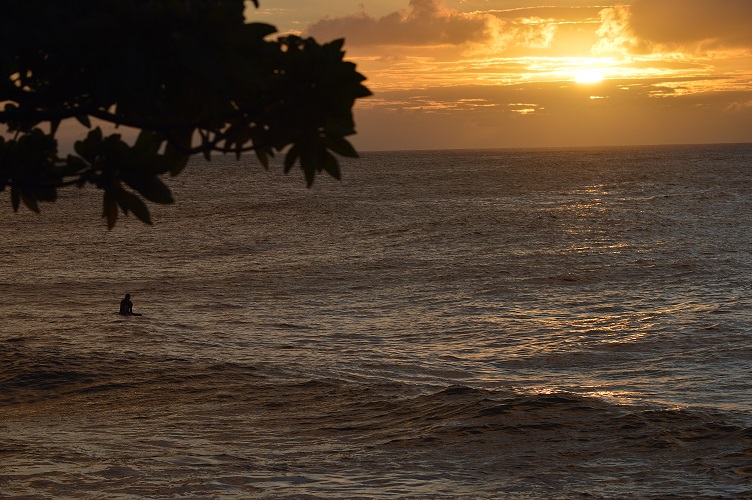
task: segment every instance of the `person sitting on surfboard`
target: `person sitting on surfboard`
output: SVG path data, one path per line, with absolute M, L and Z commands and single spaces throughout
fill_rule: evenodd
M 132 312 L 133 305 L 130 299 L 130 294 L 125 294 L 125 298 L 120 302 L 120 306 L 119 315 L 134 315 L 133 310 Z

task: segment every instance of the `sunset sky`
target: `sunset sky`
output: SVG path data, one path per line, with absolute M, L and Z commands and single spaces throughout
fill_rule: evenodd
M 247 8 L 248 20 L 272 23 L 280 30 L 314 37 L 321 42 L 345 37 L 347 58 L 357 64 L 374 96 L 359 101 L 356 110 L 358 133 L 353 142 L 362 150 L 466 148 L 739 142 L 752 141 L 752 0 L 637 0 L 622 4 L 582 0 L 358 0 L 261 0 L 261 9 Z

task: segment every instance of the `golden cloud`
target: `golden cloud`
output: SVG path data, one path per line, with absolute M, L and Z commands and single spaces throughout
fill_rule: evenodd
M 618 5 L 604 9 L 600 13 L 601 25 L 598 31 L 599 39 L 593 49 L 598 52 L 614 52 L 618 51 L 632 53 L 669 52 L 699 53 L 713 51 L 741 49 L 747 51 L 752 50 L 752 3 L 748 0 L 637 0 L 630 6 Z
M 517 47 L 546 48 L 551 45 L 558 24 L 554 20 L 533 15 L 533 9 L 519 12 L 495 11 L 462 12 L 447 7 L 442 0 L 410 0 L 408 10 L 395 12 L 379 18 L 373 17 L 362 11 L 349 16 L 322 19 L 310 25 L 305 34 L 321 39 L 346 38 L 349 46 L 400 46 L 421 47 L 442 45 L 468 48 L 474 53 L 495 53 Z

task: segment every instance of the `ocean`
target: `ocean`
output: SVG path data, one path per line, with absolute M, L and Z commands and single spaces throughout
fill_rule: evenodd
M 459 151 L 371 152 L 343 164 L 343 181 L 322 177 L 308 190 L 299 171 L 285 177 L 277 164 L 267 172 L 251 157 L 199 160 L 170 182 L 177 205 L 153 207 L 154 227 L 124 216 L 110 232 L 102 221 L 100 192 L 70 189 L 38 216 L 25 209 L 15 215 L 5 194 L 0 238 L 0 496 L 10 498 L 730 498 L 752 497 L 752 144 L 733 145 Z M 115 315 L 124 293 L 129 293 L 140 318 Z

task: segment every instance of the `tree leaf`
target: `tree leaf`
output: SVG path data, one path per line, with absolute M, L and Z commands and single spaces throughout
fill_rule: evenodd
M 338 180 L 341 180 L 341 174 L 338 162 L 336 158 L 332 154 L 327 151 L 324 151 L 325 158 L 323 164 L 323 169 L 333 177 Z
M 104 191 L 103 202 L 103 212 L 102 216 L 107 219 L 108 229 L 112 229 L 115 225 L 118 217 L 118 207 L 116 199 L 113 195 L 111 188 Z
M 156 153 L 161 145 L 161 141 L 158 141 L 155 133 L 146 130 L 142 130 L 139 134 L 133 148 L 135 151 L 143 153 Z
M 193 131 L 189 127 L 173 133 L 169 133 L 167 144 L 165 148 L 164 156 L 170 167 L 170 172 L 171 176 L 177 176 L 186 166 L 190 157 L 187 152 L 191 147 Z
M 174 202 L 174 200 L 168 187 L 156 176 L 144 178 L 138 181 L 129 183 L 129 185 L 149 201 L 162 204 L 170 204 Z
M 246 35 L 252 39 L 262 39 L 278 31 L 275 26 L 263 23 L 254 22 L 249 24 L 245 25 Z
M 329 149 L 342 156 L 354 158 L 358 158 L 358 153 L 351 144 L 351 143 L 342 137 L 336 136 L 332 137 L 327 135 L 326 141 L 326 145 Z
M 11 188 L 11 199 L 14 212 L 18 212 L 18 210 L 20 206 L 20 194 L 19 189 L 12 185 Z
M 323 166 L 320 163 L 315 151 L 309 145 L 301 151 L 300 158 L 300 163 L 303 170 L 306 181 L 307 187 L 311 187 L 315 181 L 316 172 L 321 170 Z
M 76 141 L 74 145 L 74 150 L 83 158 L 88 162 L 92 164 L 100 154 L 102 142 L 102 130 L 98 127 L 88 133 L 86 138 L 82 141 Z
M 88 168 L 87 164 L 81 157 L 72 155 L 69 154 L 66 158 L 66 173 L 70 173 L 70 174 L 84 170 Z
M 266 170 L 270 169 L 269 168 L 269 158 L 267 153 L 263 150 L 259 148 L 255 148 L 255 153 L 259 161 Z
M 313 184 L 315 179 L 316 171 L 312 168 L 305 168 L 306 167 L 303 168 L 307 186 L 309 189 Z
M 339 52 L 341 51 L 343 46 L 344 46 L 345 40 L 342 38 L 331 41 L 325 45 L 333 51 Z
M 83 114 L 81 115 L 77 115 L 75 116 L 76 120 L 87 128 L 91 128 L 91 123 L 89 118 L 87 114 Z
M 284 165 L 284 172 L 287 173 L 291 170 L 298 158 L 298 150 L 297 146 L 293 145 L 288 151 L 285 158 Z
M 188 163 L 190 156 L 186 154 L 182 154 L 176 151 L 172 145 L 168 144 L 165 150 L 164 158 L 169 168 L 170 176 L 176 176 L 184 170 Z
M 136 195 L 121 188 L 117 190 L 117 196 L 118 202 L 123 210 L 127 214 L 130 210 L 140 220 L 145 223 L 151 225 L 152 222 L 148 208 L 144 202 Z
M 40 211 L 37 199 L 21 191 L 20 195 L 22 201 L 29 209 L 38 214 Z

